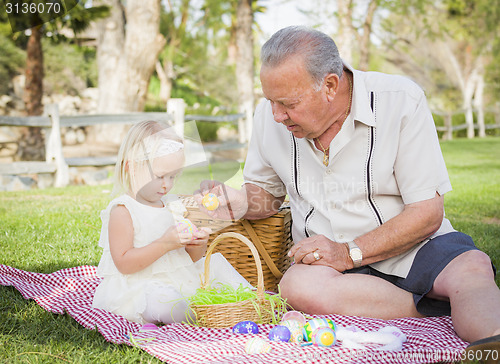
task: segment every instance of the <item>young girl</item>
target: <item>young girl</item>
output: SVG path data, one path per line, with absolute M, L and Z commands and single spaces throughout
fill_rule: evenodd
M 193 233 L 184 233 L 185 225 L 175 223 L 183 217 L 184 207 L 175 197 L 170 198 L 166 195 L 172 188 L 175 177 L 180 173 L 185 161 L 183 141 L 167 126 L 155 121 L 145 121 L 134 125 L 129 131 L 120 149 L 115 170 L 117 186 L 124 194 L 116 198 L 101 212 L 102 226 L 99 244 L 104 250 L 98 268 L 98 273 L 103 279 L 96 290 L 92 307 L 100 308 L 123 316 L 129 320 L 141 323 L 170 323 L 184 320 L 188 305 L 184 298 L 193 294 L 200 285 L 200 281 L 210 229 L 206 228 L 195 229 Z M 219 253 L 211 257 L 210 280 L 228 283 L 236 287 L 240 284 L 251 286 Z

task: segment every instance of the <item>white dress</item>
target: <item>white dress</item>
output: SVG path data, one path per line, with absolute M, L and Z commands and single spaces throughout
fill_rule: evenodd
M 103 278 L 96 290 L 93 301 L 93 307 L 103 309 L 120 315 L 131 321 L 140 323 L 153 322 L 160 322 L 167 323 L 185 321 L 188 306 L 185 298 L 195 293 L 196 289 L 200 287 L 204 266 L 204 258 L 194 263 L 188 253 L 182 248 L 167 252 L 152 264 L 141 271 L 131 274 L 123 274 L 119 272 L 114 263 L 109 249 L 108 228 L 109 219 L 112 208 L 118 205 L 124 205 L 131 215 L 134 231 L 134 247 L 139 248 L 147 245 L 162 236 L 169 227 L 176 223 L 176 219 L 182 218 L 185 208 L 178 200 L 164 197 L 165 208 L 157 208 L 141 204 L 128 195 L 123 195 L 111 201 L 106 209 L 101 212 L 102 228 L 99 242 L 99 246 L 103 248 L 103 253 L 96 273 Z M 228 283 L 236 288 L 241 284 L 250 287 L 249 283 L 239 274 L 220 253 L 211 255 L 210 270 L 210 281 Z

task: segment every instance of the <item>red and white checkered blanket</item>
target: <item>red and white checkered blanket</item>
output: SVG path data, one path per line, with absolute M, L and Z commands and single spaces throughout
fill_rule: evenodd
M 375 331 L 386 326 L 397 326 L 407 337 L 407 341 L 400 352 L 382 351 L 371 348 L 364 350 L 347 349 L 338 343 L 334 346 L 329 348 L 309 346 L 302 347 L 297 344 L 271 341 L 272 351 L 268 353 L 248 355 L 245 351 L 245 344 L 250 336 L 233 334 L 231 329 L 213 329 L 193 327 L 185 324 L 166 325 L 155 331 L 139 332 L 141 325 L 130 322 L 120 316 L 91 307 L 94 292 L 100 280 L 94 266 L 83 266 L 65 269 L 49 274 L 27 272 L 0 264 L 0 285 L 13 285 L 27 299 L 34 299 L 42 308 L 55 313 L 67 313 L 87 329 L 97 329 L 108 341 L 118 344 L 124 343 L 132 345 L 126 336 L 132 334 L 134 343 L 150 354 L 166 362 L 195 364 L 200 363 L 332 363 L 422 363 L 453 362 L 459 360 L 467 343 L 458 338 L 453 329 L 450 317 L 408 318 L 387 321 L 376 319 L 334 315 L 324 316 L 333 320 L 337 325 L 346 326 L 354 325 L 365 331 Z M 266 339 L 273 325 L 259 325 L 260 337 Z

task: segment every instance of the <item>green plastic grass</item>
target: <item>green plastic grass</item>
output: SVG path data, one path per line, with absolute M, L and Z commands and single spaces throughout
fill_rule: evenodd
M 215 305 L 241 302 L 249 300 L 252 302 L 261 322 L 263 317 L 262 306 L 258 304 L 259 299 L 257 291 L 239 284 L 237 289 L 228 284 L 219 283 L 211 287 L 201 288 L 197 289 L 196 293 L 187 299 L 190 305 Z M 282 316 L 287 310 L 287 305 L 286 300 L 281 297 L 280 293 L 276 294 L 272 294 L 264 293 L 264 300 L 268 300 L 270 303 L 270 311 L 272 319 L 272 324 L 278 324 Z M 196 320 L 191 316 L 189 312 L 186 316 L 187 324 L 196 325 Z

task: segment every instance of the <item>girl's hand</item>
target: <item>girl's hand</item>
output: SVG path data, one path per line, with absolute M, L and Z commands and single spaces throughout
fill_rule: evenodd
M 186 242 L 191 239 L 191 234 L 179 233 L 179 229 L 175 226 L 170 226 L 166 231 L 163 236 L 156 240 L 155 242 L 159 244 L 163 245 L 166 251 L 174 250 L 185 246 Z
M 181 222 L 181 223 L 176 224 L 176 227 L 177 235 L 179 239 L 182 246 L 184 246 L 189 243 L 194 239 L 194 234 L 187 232 L 183 232 L 186 228 L 190 227 L 186 224 Z
M 198 229 L 198 231 L 188 235 L 192 236 L 192 239 L 186 244 L 186 248 L 189 246 L 204 246 L 206 247 L 208 242 L 209 236 L 212 232 L 211 228 L 205 227 L 201 227 L 203 228 Z
M 186 252 L 190 255 L 194 263 L 195 262 L 202 258 L 206 251 L 208 242 L 209 236 L 212 232 L 211 228 L 202 227 L 192 234 L 193 239 L 186 243 L 185 248 Z
M 118 270 L 123 274 L 133 274 L 147 267 L 169 251 L 184 247 L 186 242 L 191 239 L 191 234 L 180 236 L 175 226 L 169 227 L 163 235 L 146 246 L 134 248 L 134 236 L 133 223 L 130 214 L 125 206 L 119 205 L 114 208 L 111 212 L 108 231 L 110 250 L 113 261 Z

